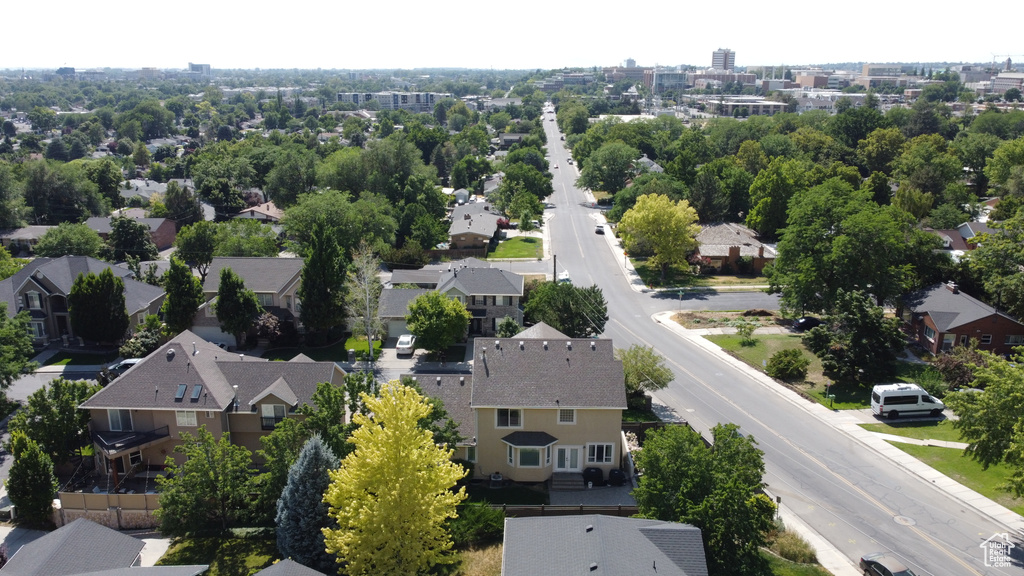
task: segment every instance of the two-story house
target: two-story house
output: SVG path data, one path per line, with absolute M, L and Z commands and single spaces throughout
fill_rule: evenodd
M 41 347 L 54 340 L 67 336 L 68 340 L 76 338 L 71 324 L 68 297 L 75 281 L 80 274 L 99 273 L 109 268 L 116 277 L 120 277 L 124 284 L 125 301 L 132 328 L 144 323 L 147 315 L 159 313 L 165 294 L 164 289 L 134 280 L 129 270 L 87 256 L 65 256 L 58 258 L 36 258 L 12 276 L 0 282 L 0 302 L 6 302 L 8 316 L 12 317 L 23 309 L 30 313 L 30 327 L 34 346 Z
M 199 426 L 204 426 L 216 437 L 229 432 L 231 442 L 254 452 L 260 448 L 259 437 L 269 433 L 284 418 L 295 417 L 300 406 L 310 404 L 318 383 L 325 382 L 341 387 L 345 374 L 334 362 L 315 362 L 302 354 L 287 362 L 273 362 L 240 354 L 232 354 L 188 331 L 184 331 L 131 368 L 81 405 L 91 416 L 90 428 L 99 470 L 110 475 L 115 487 L 122 475 L 150 468 L 161 468 L 167 455 L 171 454 L 183 431 L 194 433 Z

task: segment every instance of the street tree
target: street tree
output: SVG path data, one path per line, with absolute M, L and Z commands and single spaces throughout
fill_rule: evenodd
M 325 338 L 328 330 L 344 323 L 345 307 L 345 288 L 344 263 L 334 236 L 335 231 L 329 227 L 325 220 L 320 220 L 314 226 L 301 274 L 301 283 L 297 295 L 302 304 L 300 315 L 301 320 L 317 339 Z
M 1017 214 L 1002 222 L 990 222 L 989 225 L 998 231 L 980 236 L 976 249 L 968 253 L 967 258 L 971 267 L 980 277 L 989 300 L 999 308 L 1017 317 L 1024 316 L 1024 253 L 1020 248 L 1024 240 L 1024 211 L 1018 210 Z
M 959 418 L 953 421 L 953 426 L 967 444 L 966 453 L 986 468 L 1003 462 L 1008 451 L 1020 440 L 1016 437 L 1024 426 L 1024 371 L 1020 362 L 1010 362 L 989 353 L 981 352 L 986 361 L 974 367 L 971 388 L 948 394 L 943 398 L 946 404 Z
M 604 144 L 590 155 L 584 162 L 576 185 L 596 191 L 604 191 L 613 195 L 625 188 L 628 180 L 639 172 L 635 164 L 636 160 L 640 158 L 641 154 L 639 150 L 620 141 L 613 141 Z
M 34 249 L 35 256 L 55 258 L 68 255 L 97 257 L 104 246 L 104 241 L 96 232 L 83 223 L 79 224 L 64 222 L 47 230 L 39 239 Z
M 214 309 L 222 330 L 234 336 L 239 347 L 244 345 L 246 333 L 252 326 L 256 319 L 263 311 L 253 291 L 246 288 L 243 280 L 229 268 L 223 268 L 220 273 L 218 292 Z
M 91 418 L 87 410 L 79 410 L 78 406 L 98 391 L 102 387 L 84 380 L 74 381 L 58 377 L 29 396 L 26 406 L 17 412 L 11 419 L 8 425 L 8 430 L 22 432 L 33 441 L 57 464 L 63 464 L 79 451 L 81 447 L 88 443 L 89 435 L 88 425 Z
M 200 274 L 200 282 L 204 283 L 211 264 L 216 246 L 216 238 L 217 226 L 214 222 L 200 221 L 184 227 L 178 232 L 174 244 L 176 249 L 175 254 L 193 270 Z
M 287 483 L 277 503 L 277 514 L 275 523 L 278 549 L 282 555 L 312 569 L 327 573 L 338 570 L 335 558 L 326 552 L 324 529 L 331 527 L 327 504 L 324 500 L 324 495 L 330 484 L 329 472 L 339 467 L 339 461 L 323 443 L 318 435 L 313 435 L 305 444 L 297 460 L 289 470 Z
M 110 222 L 111 230 L 108 237 L 105 253 L 108 260 L 118 262 L 125 261 L 129 256 L 144 261 L 151 261 L 159 258 L 159 253 L 151 237 L 149 226 L 142 222 L 133 218 L 123 217 L 113 217 Z
M 401 576 L 426 572 L 435 566 L 451 564 L 455 559 L 445 521 L 456 516 L 456 506 L 467 497 L 463 488 L 454 493 L 450 490 L 466 471 L 451 460 L 452 450 L 436 445 L 430 432 L 419 426 L 420 422 L 432 409 L 422 396 L 409 387 L 393 382 L 384 386 L 378 396 L 364 398 L 371 415 L 355 414 L 352 420 L 360 426 L 351 434 L 356 449 L 342 461 L 340 468 L 330 472 L 331 483 L 324 496 L 337 527 L 324 529 L 327 551 L 338 556 L 349 575 Z
M 886 318 L 882 308 L 875 305 L 869 295 L 863 292 L 838 289 L 835 303 L 821 325 L 810 330 L 804 338 L 805 346 L 820 358 L 825 373 L 844 380 L 872 381 L 892 376 L 895 372 L 897 355 L 905 344 L 905 338 L 899 327 L 899 320 L 895 318 Z
M 74 333 L 84 339 L 98 342 L 111 343 L 119 341 L 126 335 L 130 322 L 126 307 L 123 280 L 113 274 L 109 267 L 97 274 L 91 272 L 86 275 L 80 274 L 74 282 L 68 298 L 70 321 Z
M 601 289 L 596 284 L 589 287 L 578 287 L 570 283 L 562 282 L 546 282 L 541 284 L 534 290 L 525 306 L 524 314 L 529 324 L 543 322 L 572 338 L 590 338 L 602 333 L 608 319 L 606 302 Z
M 665 388 L 674 378 L 674 374 L 665 364 L 664 358 L 651 347 L 644 346 L 640 344 L 635 344 L 626 349 L 615 349 L 615 357 L 622 362 L 625 376 L 625 386 L 627 394 L 641 395 L 645 392 L 652 392 Z
M 353 334 L 362 334 L 366 336 L 371 363 L 374 354 L 373 342 L 386 331 L 379 314 L 379 298 L 383 288 L 378 275 L 380 271 L 380 261 L 369 246 L 364 243 L 354 255 L 345 283 L 345 309 L 347 314 L 349 327 Z
M 166 474 L 157 478 L 160 506 L 155 514 L 160 521 L 161 533 L 176 536 L 213 531 L 224 532 L 248 513 L 250 479 L 255 475 L 250 451 L 242 446 L 232 444 L 226 432 L 217 439 L 204 426 L 200 427 L 195 435 L 181 430 L 181 441 L 173 451 L 184 456 L 184 461 L 179 465 L 170 454 L 165 461 Z
M 648 251 L 652 254 L 650 261 L 661 270 L 661 281 L 665 281 L 670 266 L 683 262 L 697 246 L 696 236 L 700 231 L 700 227 L 697 223 L 697 213 L 686 200 L 673 201 L 666 195 L 646 195 L 639 198 L 635 206 L 624 214 L 618 227 L 625 247 L 628 252 Z
M 5 484 L 6 489 L 11 501 L 17 509 L 18 516 L 26 523 L 32 526 L 44 527 L 51 525 L 52 503 L 59 484 L 54 474 L 52 460 L 40 447 L 23 432 L 14 430 L 11 434 L 10 450 L 14 460 Z
M 168 328 L 171 332 L 176 334 L 191 327 L 196 313 L 204 301 L 202 286 L 198 279 L 192 274 L 188 266 L 176 255 L 172 255 L 170 266 L 164 278 L 164 287 L 166 295 L 161 311 Z
M 27 310 L 20 311 L 12 317 L 7 315 L 7 302 L 0 302 L 0 390 L 5 390 L 10 387 L 13 382 L 23 374 L 36 369 L 36 364 L 30 360 L 34 353 L 30 324 L 30 316 Z
M 713 446 L 707 447 L 700 435 L 688 426 L 670 426 L 648 434 L 644 447 L 636 456 L 638 468 L 644 471 L 637 489 L 633 491 L 641 517 L 668 521 L 689 523 L 701 529 L 709 573 L 719 575 L 740 575 L 765 573 L 765 562 L 758 549 L 766 544 L 765 534 L 774 525 L 775 505 L 762 494 L 764 467 L 763 454 L 752 437 L 743 435 L 735 424 L 718 424 L 712 430 Z
M 634 207 L 638 198 L 645 195 L 658 194 L 667 196 L 674 201 L 687 199 L 690 193 L 685 184 L 673 177 L 663 173 L 646 173 L 634 178 L 632 185 L 617 193 L 613 200 L 613 208 L 606 213 L 607 220 L 615 222 L 620 221 L 625 212 Z
M 417 337 L 417 346 L 435 353 L 443 353 L 454 343 L 465 336 L 471 316 L 463 303 L 437 291 L 430 291 L 414 299 L 409 305 L 406 320 L 409 331 Z

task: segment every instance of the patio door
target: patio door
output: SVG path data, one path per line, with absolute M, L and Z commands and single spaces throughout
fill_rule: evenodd
M 554 470 L 557 472 L 577 472 L 581 471 L 581 457 L 582 447 L 576 446 L 556 446 L 555 465 Z

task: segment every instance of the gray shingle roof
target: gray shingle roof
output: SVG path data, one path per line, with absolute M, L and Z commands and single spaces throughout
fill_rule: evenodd
M 91 229 L 95 231 L 99 234 L 110 234 L 112 227 L 111 223 L 112 217 L 91 217 L 86 220 L 85 224 Z M 152 231 L 156 230 L 167 220 L 163 218 L 132 218 L 136 221 L 146 225 Z
M 83 518 L 79 518 L 55 531 L 45 535 L 19 549 L 0 571 L 5 576 L 66 576 L 109 569 L 132 566 L 144 546 L 142 541 Z
M 400 270 L 393 271 L 390 281 L 391 285 L 408 284 L 416 284 L 431 288 L 435 287 L 440 278 L 442 271 L 438 269 Z
M 474 354 L 473 407 L 576 408 L 601 408 L 626 409 L 623 364 L 615 358 L 612 340 L 586 339 L 539 339 L 521 338 L 517 336 L 509 339 L 475 339 Z
M 523 339 L 529 338 L 534 339 L 546 339 L 550 340 L 559 339 L 566 339 L 569 337 L 544 322 L 539 322 L 516 335 L 516 338 Z
M 445 409 L 454 422 L 458 424 L 458 432 L 466 441 L 477 436 L 476 419 L 471 403 L 473 383 L 472 374 L 403 374 L 402 378 L 410 377 L 415 379 L 422 392 L 428 396 L 439 399 L 443 402 Z
M 423 270 L 434 270 L 445 271 L 454 269 L 471 268 L 491 268 L 492 266 L 490 262 L 472 257 L 462 259 L 428 264 L 423 267 Z
M 325 574 L 316 570 L 309 568 L 290 559 L 285 559 L 269 567 L 257 572 L 255 576 L 326 576 Z
M 378 304 L 378 313 L 381 318 L 395 318 L 404 317 L 407 315 L 410 302 L 421 295 L 431 291 L 427 289 L 393 289 L 388 289 L 382 290 Z
M 547 432 L 539 431 L 516 431 L 505 436 L 501 440 L 511 445 L 519 447 L 546 447 L 555 443 L 559 440 Z
M 77 573 L 73 576 L 197 576 L 204 573 L 208 570 L 208 565 L 183 565 L 179 566 L 174 566 L 128 567 L 84 573 Z
M 234 257 L 230 258 L 214 258 L 203 286 L 203 291 L 207 293 L 217 292 L 219 285 L 219 278 L 222 268 L 229 268 L 243 279 L 246 287 L 254 292 L 273 293 L 279 293 L 283 291 L 293 282 L 297 282 L 304 262 L 303 258 L 287 258 Z
M 957 327 L 995 315 L 1001 316 L 1014 321 L 1012 317 L 960 291 L 955 293 L 944 284 L 937 284 L 905 297 L 904 301 L 911 310 L 916 313 L 929 315 L 939 332 L 947 332 Z
M 720 223 L 702 226 L 701 230 L 696 237 L 699 247 L 699 251 L 702 256 L 713 257 L 713 256 L 724 257 L 729 256 L 729 248 L 735 246 L 740 247 L 740 257 L 759 257 L 759 248 L 764 248 L 764 257 L 775 257 L 775 251 L 771 246 L 764 244 L 758 240 L 754 231 L 742 225 L 733 223 Z
M 495 210 L 491 202 L 476 202 L 458 206 L 453 209 L 449 231 L 449 236 L 458 234 L 469 233 L 483 235 L 489 237 L 493 236 L 497 230 L 497 221 L 502 218 Z
M 502 576 L 533 576 L 539 574 L 592 574 L 608 576 L 704 576 L 708 574 L 700 530 L 694 526 L 653 520 L 595 515 L 522 518 L 507 518 L 505 523 Z M 557 551 L 553 554 L 537 554 L 541 549 Z
M 464 268 L 443 273 L 438 284 L 438 290 L 445 293 L 455 290 L 466 296 L 476 295 L 513 296 L 523 296 L 524 278 L 518 274 L 505 270 L 493 268 Z

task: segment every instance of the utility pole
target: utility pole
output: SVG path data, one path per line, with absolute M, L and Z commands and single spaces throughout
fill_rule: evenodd
M 553 281 L 557 283 L 558 282 L 557 267 L 557 255 L 553 253 Z

